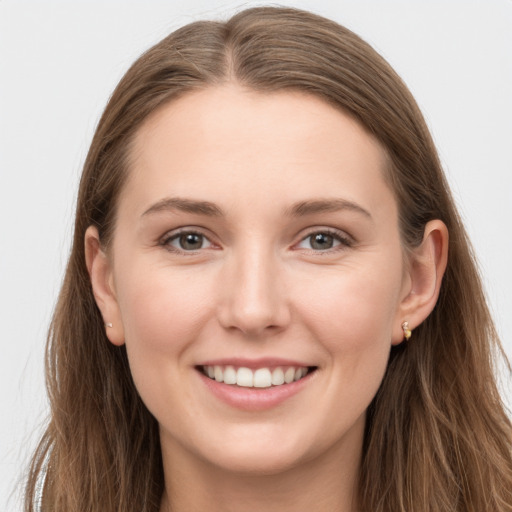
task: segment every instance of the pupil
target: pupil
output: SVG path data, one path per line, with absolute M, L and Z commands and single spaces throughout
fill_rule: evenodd
M 193 250 L 201 248 L 202 244 L 202 235 L 191 233 L 188 234 L 184 234 L 180 236 L 180 244 L 183 249 Z
M 333 247 L 333 236 L 323 233 L 319 233 L 311 236 L 311 245 L 313 249 L 318 249 L 322 250 L 328 249 Z

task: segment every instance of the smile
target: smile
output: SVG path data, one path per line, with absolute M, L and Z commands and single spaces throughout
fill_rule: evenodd
M 300 380 L 313 371 L 315 367 L 282 366 L 273 368 L 263 367 L 255 369 L 251 369 L 243 366 L 237 368 L 231 365 L 206 365 L 198 367 L 204 375 L 217 382 L 240 387 L 251 388 L 268 388 L 292 383 Z

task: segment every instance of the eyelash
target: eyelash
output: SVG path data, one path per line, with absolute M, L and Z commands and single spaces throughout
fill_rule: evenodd
M 190 255 L 195 255 L 199 251 L 204 248 L 202 247 L 196 250 L 187 250 L 175 247 L 171 245 L 171 241 L 179 240 L 183 236 L 194 235 L 202 238 L 202 242 L 207 241 L 210 245 L 214 245 L 213 244 L 208 237 L 199 231 L 191 229 L 184 229 L 177 232 L 174 232 L 167 235 L 160 241 L 160 245 L 164 246 L 167 250 L 174 253 Z
M 317 229 L 312 231 L 300 240 L 298 245 L 306 241 L 316 235 L 326 235 L 332 238 L 340 244 L 331 248 L 321 250 L 309 249 L 305 249 L 311 252 L 319 254 L 328 254 L 349 248 L 353 246 L 353 240 L 339 231 L 331 229 Z
M 299 243 L 293 246 L 296 247 L 316 235 L 326 235 L 333 238 L 335 242 L 338 242 L 338 245 L 325 249 L 316 250 L 312 248 L 305 248 L 307 251 L 318 254 L 326 254 L 346 249 L 353 246 L 353 240 L 340 232 L 332 229 L 317 229 L 310 232 L 299 241 Z M 170 244 L 174 241 L 178 240 L 183 236 L 194 235 L 202 238 L 202 242 L 206 241 L 211 247 L 213 244 L 208 237 L 199 231 L 188 229 L 184 229 L 167 235 L 158 243 L 162 246 L 165 247 L 168 251 L 179 254 L 194 255 L 206 247 L 201 247 L 195 250 L 188 250 L 176 247 Z

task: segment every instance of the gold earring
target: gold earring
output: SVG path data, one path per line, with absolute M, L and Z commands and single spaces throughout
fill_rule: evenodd
M 406 340 L 409 340 L 411 338 L 412 332 L 407 321 L 404 321 L 401 326 L 404 333 L 404 336 Z
M 105 327 L 110 328 L 114 327 L 113 326 L 113 324 L 109 322 L 110 323 L 105 323 Z

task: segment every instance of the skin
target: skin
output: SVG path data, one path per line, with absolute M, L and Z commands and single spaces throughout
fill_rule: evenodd
M 101 246 L 93 226 L 86 233 L 87 262 L 96 299 L 106 322 L 113 322 L 106 334 L 114 345 L 126 344 L 133 378 L 144 402 L 160 424 L 166 487 L 161 510 L 186 511 L 200 510 L 238 512 L 290 510 L 353 511 L 366 410 L 377 391 L 385 371 L 391 346 L 403 341 L 402 321 L 407 320 L 412 330 L 427 317 L 435 305 L 446 262 L 447 232 L 440 220 L 428 223 L 421 247 L 406 252 L 400 242 L 397 205 L 383 177 L 386 155 L 380 144 L 352 119 L 317 98 L 293 91 L 262 95 L 232 84 L 187 94 L 154 113 L 137 132 L 127 184 L 121 192 L 114 238 L 108 251 Z M 218 400 L 206 388 L 195 366 L 208 359 L 277 357 L 293 359 L 318 368 L 300 392 L 275 407 L 261 411 L 243 411 Z M 169 198 L 211 202 L 222 214 L 178 208 Z M 289 213 L 301 202 L 337 200 L 337 209 L 302 208 L 302 212 Z M 201 234 L 195 251 L 181 245 L 177 230 Z M 320 247 L 311 235 L 325 233 Z

